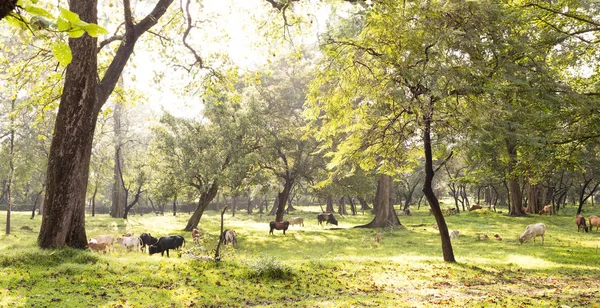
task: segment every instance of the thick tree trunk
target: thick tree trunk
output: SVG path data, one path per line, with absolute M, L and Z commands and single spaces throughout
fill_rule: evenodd
M 333 213 L 334 212 L 333 203 L 333 199 L 331 195 L 328 195 L 326 201 L 326 207 L 325 212 Z
M 449 262 L 456 262 L 453 252 L 453 250 L 450 239 L 448 229 L 437 198 L 434 193 L 432 184 L 435 173 L 433 167 L 433 159 L 431 139 L 431 124 L 433 113 L 433 103 L 430 99 L 430 110 L 426 112 L 423 118 L 424 129 L 423 133 L 423 137 L 425 160 L 425 179 L 423 188 L 423 192 L 429 203 L 435 217 L 440 234 L 444 261 Z
M 198 205 L 192 216 L 190 218 L 184 230 L 191 232 L 195 228 L 197 228 L 204 211 L 208 205 L 215 197 L 218 191 L 218 184 L 214 181 L 207 191 L 202 193 L 199 199 Z
M 48 159 L 47 186 L 44 204 L 45 208 L 43 215 L 41 228 L 38 238 L 38 243 L 41 248 L 56 248 L 66 246 L 83 249 L 87 247 L 87 241 L 85 229 L 85 197 L 88 178 L 90 158 L 95 127 L 100 106 L 97 102 L 97 39 L 85 34 L 79 38 L 69 38 L 69 45 L 72 52 L 73 58 L 66 71 L 63 91 L 54 128 L 54 134 Z M 70 4 L 70 10 L 78 14 L 83 21 L 97 24 L 97 0 L 78 1 L 72 0 Z
M 376 200 L 379 204 L 373 206 L 377 209 L 377 211 L 374 218 L 369 224 L 356 226 L 356 228 L 374 228 L 395 227 L 402 226 L 394 210 L 393 205 L 391 201 L 391 183 L 392 181 L 389 175 L 381 174 L 379 182 L 378 187 L 378 196 Z
M 347 197 L 349 201 L 352 215 L 354 216 L 357 215 L 357 212 L 355 203 L 352 197 Z
M 288 177 L 285 182 L 283 190 L 278 194 L 278 204 L 276 212 L 276 219 L 274 220 L 278 221 L 276 222 L 283 221 L 284 215 L 284 210 L 286 205 L 286 201 L 288 200 L 291 189 L 293 185 L 294 181 L 292 178 Z
M 508 216 L 524 216 L 526 215 L 523 210 L 522 195 L 521 188 L 518 180 L 518 176 L 514 174 L 514 168 L 517 163 L 517 146 L 511 139 L 507 138 L 506 141 L 507 148 L 507 152 L 509 157 L 508 166 L 508 179 L 509 201 L 510 199 Z

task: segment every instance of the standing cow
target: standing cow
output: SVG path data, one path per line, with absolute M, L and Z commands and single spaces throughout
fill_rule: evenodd
M 157 253 L 161 253 L 161 256 L 165 256 L 164 255 L 165 250 L 169 258 L 169 249 L 178 249 L 184 246 L 186 240 L 180 235 L 173 235 L 159 238 L 158 242 L 154 245 L 149 246 L 149 254 L 151 255 Z
M 578 227 L 578 231 L 579 233 L 582 228 L 587 234 L 588 230 L 588 226 L 586 224 L 586 220 L 584 216 L 578 215 L 576 218 L 576 223 Z
M 338 225 L 338 221 L 337 221 L 332 213 L 321 213 L 317 215 L 317 217 L 319 225 L 322 225 L 322 222 L 326 222 L 326 224 L 332 224 L 337 226 Z
M 279 230 L 283 230 L 283 234 L 285 235 L 285 231 L 289 228 L 289 221 L 285 221 L 281 222 L 271 221 L 269 225 L 270 225 L 270 230 L 269 234 L 273 235 L 273 231 L 274 229 Z
M 141 249 L 142 243 L 143 245 L 142 241 L 139 237 L 132 236 L 128 237 L 119 237 L 116 239 L 116 243 L 120 245 L 125 248 L 126 248 L 127 251 L 131 251 L 133 249 L 137 252 Z
M 142 243 L 141 250 L 144 251 L 146 246 L 150 246 L 156 244 L 158 241 L 158 239 L 150 235 L 152 234 L 149 233 L 142 233 L 140 236 L 141 241 L 142 239 Z

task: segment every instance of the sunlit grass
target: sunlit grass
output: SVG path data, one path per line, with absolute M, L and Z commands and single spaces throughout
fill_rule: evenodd
M 228 246 L 222 247 L 223 261 L 217 264 L 171 254 L 171 258 L 126 251 L 120 248 L 108 254 L 96 254 L 72 249 L 40 250 L 35 246 L 41 217 L 30 220 L 29 213 L 13 213 L 11 236 L 0 235 L 0 307 L 39 306 L 64 307 L 127 307 L 260 306 L 279 307 L 283 306 L 318 307 L 379 306 L 409 307 L 452 306 L 592 306 L 600 288 L 600 255 L 598 251 L 600 233 L 578 233 L 574 220 L 574 209 L 569 208 L 558 216 L 537 216 L 514 218 L 486 210 L 445 217 L 449 228 L 461 231 L 459 240 L 452 242 L 457 264 L 443 263 L 439 233 L 427 208 L 416 209 L 413 216 L 401 216 L 402 229 L 357 229 L 352 226 L 368 223 L 372 218 L 369 213 L 343 217 L 336 215 L 340 226 L 319 226 L 316 219 L 319 207 L 302 207 L 287 217 L 305 217 L 305 227 L 291 226 L 284 236 L 281 230 L 270 236 L 268 223 L 274 218 L 257 214 L 249 215 L 238 209 L 234 218 L 229 212 L 225 216 L 225 228 L 237 230 L 239 243 L 235 250 Z M 87 237 L 103 234 L 121 235 L 126 232 L 149 232 L 157 237 L 172 234 L 184 234 L 188 254 L 212 256 L 219 236 L 220 218 L 216 212 L 208 211 L 204 215 L 199 226 L 203 234 L 200 245 L 192 244 L 191 235 L 182 231 L 187 222 L 189 214 L 132 216 L 126 221 L 105 216 L 86 217 Z M 518 238 L 528 224 L 543 222 L 548 226 L 544 244 L 531 242 L 520 245 Z M 379 244 L 375 242 L 376 232 L 381 232 L 384 236 Z M 486 234 L 491 238 L 481 241 L 477 236 Z M 502 236 L 502 242 L 492 238 L 496 233 Z M 588 212 L 600 212 L 591 207 Z

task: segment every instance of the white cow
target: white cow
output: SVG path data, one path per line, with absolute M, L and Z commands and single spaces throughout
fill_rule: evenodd
M 131 251 L 132 247 L 137 253 L 140 249 L 142 244 L 142 240 L 138 237 L 133 236 L 129 237 L 118 237 L 116 240 L 117 243 L 123 247 L 127 249 L 127 251 Z
M 541 223 L 537 223 L 537 224 L 528 225 L 525 230 L 523 234 L 519 237 L 519 241 L 522 245 L 522 243 L 527 241 L 533 237 L 534 243 L 537 236 L 541 236 L 541 242 L 543 245 L 544 241 L 544 235 L 547 228 L 545 224 Z

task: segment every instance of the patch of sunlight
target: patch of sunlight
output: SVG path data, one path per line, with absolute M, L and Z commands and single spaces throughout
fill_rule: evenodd
M 509 263 L 516 264 L 523 268 L 528 269 L 535 269 L 550 268 L 559 267 L 563 265 L 552 262 L 547 261 L 542 259 L 526 255 L 509 255 L 506 260 Z
M 0 307 L 16 307 L 25 306 L 25 298 L 24 298 L 20 296 L 11 296 L 0 290 Z

